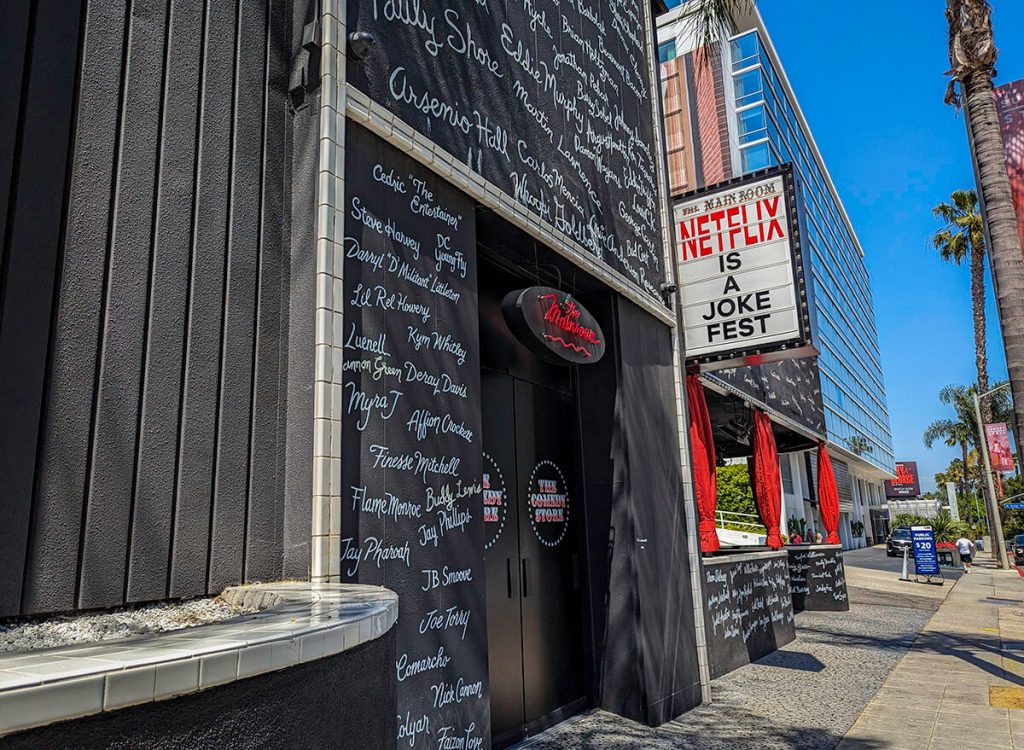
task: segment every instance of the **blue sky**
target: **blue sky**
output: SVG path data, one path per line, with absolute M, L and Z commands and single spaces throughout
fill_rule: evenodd
M 926 451 L 920 437 L 929 422 L 946 414 L 935 394 L 947 383 L 971 383 L 975 377 L 968 269 L 943 264 L 928 243 L 936 225 L 929 210 L 954 189 L 974 187 L 963 117 L 943 104 L 947 67 L 945 0 L 900 0 L 844 2 L 813 0 L 758 0 L 763 18 L 863 247 L 871 279 L 897 460 L 918 460 L 923 485 L 930 490 L 935 472 L 943 469 L 960 451 L 940 446 Z M 1000 51 L 997 83 L 1024 78 L 1024 1 L 993 0 L 995 38 Z M 1006 378 L 1005 360 L 989 289 L 989 370 L 991 380 Z

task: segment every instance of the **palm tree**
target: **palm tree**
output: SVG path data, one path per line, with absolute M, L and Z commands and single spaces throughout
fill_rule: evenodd
M 923 435 L 923 441 L 926 448 L 930 449 L 940 440 L 950 447 L 960 447 L 964 470 L 964 481 L 960 491 L 966 495 L 970 474 L 976 474 L 981 483 L 983 490 L 987 491 L 980 462 L 971 460 L 971 447 L 977 444 L 979 435 L 977 423 L 974 415 L 972 398 L 976 386 L 948 385 L 939 391 L 939 399 L 942 403 L 954 407 L 955 419 L 946 418 L 933 421 L 926 429 Z
M 955 190 L 950 197 L 950 202 L 942 202 L 933 208 L 933 215 L 944 223 L 944 227 L 933 234 L 932 241 L 944 261 L 959 265 L 969 259 L 970 265 L 976 368 L 979 393 L 989 392 L 987 365 L 984 264 L 985 254 L 984 223 L 978 208 L 977 196 L 974 190 Z M 985 399 L 981 404 L 983 420 L 987 423 L 992 421 L 990 400 Z
M 988 236 L 989 257 L 1013 397 L 1017 436 L 1024 436 L 1024 259 L 1019 238 L 997 116 L 992 82 L 997 55 L 991 21 L 991 8 L 988 0 L 947 0 L 946 16 L 949 29 L 948 41 L 951 78 L 945 99 L 948 104 L 965 109 L 968 133 Z

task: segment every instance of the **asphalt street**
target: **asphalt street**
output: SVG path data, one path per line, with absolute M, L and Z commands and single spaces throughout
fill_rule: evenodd
M 876 546 L 843 552 L 844 562 L 847 567 L 856 567 L 862 569 L 896 573 L 897 577 L 901 571 L 903 562 L 902 557 L 890 557 L 886 555 L 884 546 L 878 545 Z M 955 581 L 963 574 L 960 569 L 940 568 L 944 579 Z M 912 578 L 914 575 L 914 562 L 912 556 L 908 560 L 908 573 Z
M 844 552 L 848 593 L 852 604 L 865 604 L 936 611 L 949 592 L 952 586 L 963 574 L 959 569 L 942 568 L 940 577 L 931 580 L 917 579 L 912 558 L 907 562 L 908 581 L 900 580 L 903 562 L 901 557 L 887 557 L 884 546 L 878 546 Z

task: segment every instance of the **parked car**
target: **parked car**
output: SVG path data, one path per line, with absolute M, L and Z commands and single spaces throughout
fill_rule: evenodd
M 886 551 L 888 556 L 903 556 L 903 549 L 909 549 L 911 558 L 913 555 L 913 547 L 910 529 L 905 527 L 899 527 L 892 530 L 889 535 L 886 542 Z
M 1010 550 L 1012 551 L 1013 559 L 1015 565 L 1024 565 L 1024 534 L 1018 534 L 1011 539 L 1012 543 L 1008 545 Z

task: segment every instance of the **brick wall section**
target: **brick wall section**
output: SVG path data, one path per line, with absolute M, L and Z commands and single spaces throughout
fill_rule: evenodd
M 696 96 L 696 124 L 702 159 L 702 173 L 697 179 L 703 178 L 700 184 L 709 185 L 731 178 L 733 174 L 731 162 L 727 121 L 727 106 L 725 101 L 721 62 L 717 55 L 708 55 L 707 49 L 698 49 L 692 54 L 694 85 Z
M 660 65 L 660 73 L 664 112 L 664 123 L 669 182 L 671 195 L 675 196 L 695 188 L 695 169 L 685 73 L 681 58 L 676 58 Z

